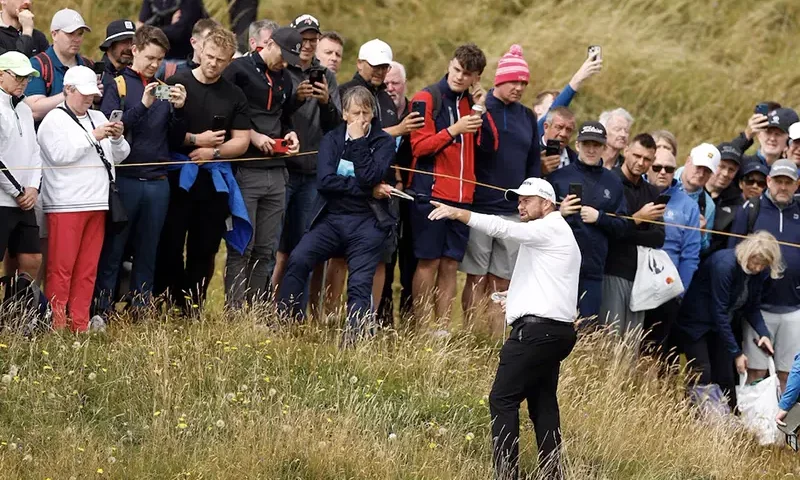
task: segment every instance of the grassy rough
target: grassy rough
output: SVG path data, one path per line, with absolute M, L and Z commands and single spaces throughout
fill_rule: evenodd
M 387 333 L 346 352 L 337 348 L 338 335 L 331 330 L 310 326 L 275 329 L 256 322 L 270 316 L 262 312 L 242 312 L 229 319 L 211 315 L 201 323 L 188 324 L 167 319 L 111 330 L 108 335 L 51 334 L 31 342 L 8 336 L 0 337 L 0 440 L 0 477 L 26 479 L 99 477 L 150 479 L 181 478 L 361 479 L 490 479 L 490 438 L 487 394 L 496 364 L 497 346 L 463 332 L 446 341 Z M 562 370 L 560 390 L 567 456 L 567 479 L 726 479 L 777 478 L 787 474 L 800 475 L 795 456 L 782 449 L 760 449 L 734 424 L 711 424 L 697 421 L 675 380 L 659 380 L 651 363 L 634 361 L 626 347 L 610 337 L 599 334 L 581 340 Z M 524 469 L 533 478 L 533 439 L 527 419 L 523 436 Z

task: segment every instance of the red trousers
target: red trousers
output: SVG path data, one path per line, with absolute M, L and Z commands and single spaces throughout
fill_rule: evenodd
M 47 213 L 48 233 L 48 251 L 45 293 L 51 304 L 53 312 L 53 328 L 58 329 L 66 328 L 68 321 L 67 311 L 71 320 L 70 327 L 73 331 L 80 332 L 88 330 L 90 310 L 99 260 L 104 238 L 106 211 L 91 211 L 87 212 Z

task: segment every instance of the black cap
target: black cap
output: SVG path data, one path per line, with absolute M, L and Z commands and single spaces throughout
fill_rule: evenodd
M 791 125 L 799 121 L 798 115 L 792 108 L 778 108 L 768 114 L 768 127 L 776 127 L 787 133 Z
M 124 40 L 129 39 L 134 37 L 136 29 L 135 24 L 131 21 L 126 19 L 114 20 L 107 26 L 106 33 L 106 39 L 99 47 L 101 51 L 105 51 L 109 49 L 113 43 Z
M 757 172 L 762 174 L 765 176 L 769 176 L 770 172 L 769 168 L 761 162 L 756 160 L 751 161 L 747 162 L 741 167 L 740 174 L 740 178 L 744 177 L 751 173 Z
M 290 25 L 290 27 L 294 28 L 300 33 L 311 30 L 317 33 L 321 33 L 319 21 L 313 16 L 309 14 L 304 14 L 297 17 Z
M 605 127 L 600 122 L 592 121 L 587 121 L 582 124 L 577 135 L 577 141 L 581 142 L 586 141 L 594 141 L 605 145 L 607 141 L 607 133 Z
M 282 55 L 284 61 L 291 65 L 299 65 L 300 61 L 299 57 L 302 44 L 302 37 L 297 29 L 290 27 L 281 27 L 273 32 L 271 39 L 280 47 Z
M 742 154 L 741 150 L 731 143 L 726 142 L 716 146 L 720 153 L 721 160 L 730 160 L 740 165 Z

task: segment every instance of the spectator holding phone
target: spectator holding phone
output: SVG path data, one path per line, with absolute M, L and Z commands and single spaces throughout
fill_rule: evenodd
M 215 160 L 215 163 L 189 163 L 169 171 L 170 199 L 168 211 L 158 248 L 154 294 L 168 292 L 187 315 L 196 312 L 202 307 L 214 269 L 214 260 L 223 236 L 229 241 L 229 245 L 240 253 L 244 252 L 251 238 L 252 230 L 246 208 L 229 163 L 221 160 L 239 157 L 245 153 L 250 143 L 251 122 L 248 113 L 248 101 L 241 89 L 222 76 L 222 71 L 229 65 L 236 50 L 236 39 L 232 33 L 222 28 L 210 30 L 203 43 L 200 66 L 190 71 L 182 71 L 169 78 L 167 83 L 174 86 L 183 85 L 186 91 L 186 99 L 184 105 L 185 132 L 175 132 L 183 138 L 180 158 L 197 162 Z
M 53 328 L 60 329 L 69 326 L 75 333 L 88 330 L 90 308 L 105 231 L 109 199 L 110 178 L 114 175 L 114 165 L 124 160 L 130 152 L 130 147 L 123 135 L 124 125 L 121 121 L 109 122 L 102 112 L 90 109 L 99 93 L 95 71 L 83 66 L 75 66 L 68 70 L 63 79 L 65 101 L 45 117 L 38 131 L 38 139 L 42 153 L 45 169 L 43 175 L 43 205 L 47 218 L 49 234 L 49 253 L 45 293 L 53 308 Z M 95 322 L 93 328 L 101 329 L 105 328 L 104 322 Z M 66 166 L 74 168 L 51 168 Z
M 49 43 L 44 33 L 39 30 L 35 29 L 35 16 L 31 9 L 33 0 L 1 0 L 2 10 L 0 14 L 0 54 L 9 51 L 19 51 L 30 58 L 48 49 Z
M 662 220 L 667 203 L 659 200 L 659 189 L 644 179 L 655 159 L 656 149 L 655 140 L 646 132 L 634 137 L 630 144 L 623 150 L 624 164 L 611 170 L 621 179 L 627 208 L 634 220 L 628 220 L 626 232 L 609 244 L 604 273 L 600 318 L 608 325 L 612 325 L 615 331 L 623 336 L 633 332 L 642 332 L 645 311 L 632 312 L 629 307 L 634 280 L 638 269 L 638 246 L 660 249 L 663 245 L 665 237 L 664 226 L 648 222 Z
M 783 157 L 788 144 L 790 126 L 800 120 L 794 109 L 782 107 L 771 110 L 766 114 L 758 113 L 751 118 L 753 124 L 750 129 L 757 139 L 759 144 L 759 148 L 754 155 L 745 157 L 742 162 L 758 161 L 770 167 L 777 160 Z M 773 105 L 767 102 L 759 105 L 758 111 L 762 112 Z M 757 115 L 766 115 L 766 120 Z
M 486 112 L 480 133 L 480 144 L 476 151 L 475 176 L 478 182 L 508 189 L 517 187 L 527 178 L 542 176 L 536 117 L 532 110 L 520 103 L 531 76 L 520 45 L 512 45 L 507 53 L 499 60 L 494 82 L 494 87 L 487 92 L 485 102 Z M 470 317 L 479 304 L 489 304 L 489 313 L 486 326 L 491 333 L 501 337 L 505 328 L 503 311 L 488 299 L 492 292 L 507 291 L 516 261 L 519 244 L 511 240 L 493 237 L 483 232 L 474 230 L 470 234 L 465 254 L 459 269 L 467 274 L 462 296 L 462 309 Z M 521 222 L 516 202 L 507 200 L 503 192 L 477 185 L 475 189 L 472 210 L 478 213 L 497 215 L 510 222 Z
M 485 54 L 475 44 L 466 44 L 458 47 L 449 63 L 447 73 L 438 83 L 431 85 L 414 95 L 412 101 L 424 102 L 425 108 L 424 127 L 410 133 L 413 158 L 412 168 L 445 174 L 453 178 L 440 177 L 434 182 L 432 176 L 412 173 L 409 181 L 411 189 L 417 193 L 440 202 L 457 206 L 471 205 L 474 194 L 474 155 L 484 118 L 472 109 L 473 102 L 483 107 L 485 93 L 480 86 L 480 77 L 486 65 Z M 417 304 L 417 319 L 426 318 L 434 292 L 439 291 L 435 300 L 435 314 L 443 329 L 440 334 L 446 334 L 451 306 L 455 297 L 457 268 L 464 256 L 469 236 L 469 228 L 462 223 L 447 219 L 432 221 L 427 217 L 434 208 L 431 204 L 422 201 L 413 203 L 411 220 L 414 249 L 418 262 L 413 284 L 413 295 Z
M 663 198 L 668 197 L 663 217 L 666 223 L 664 243 L 662 249 L 667 253 L 678 272 L 685 290 L 687 290 L 700 263 L 701 233 L 695 229 L 700 227 L 699 205 L 685 193 L 678 188 L 675 173 L 677 168 L 676 159 L 670 148 L 658 148 L 657 140 L 655 159 L 647 175 L 648 182 L 657 188 Z M 680 306 L 680 298 L 675 298 L 645 313 L 644 326 L 645 335 L 644 342 L 646 350 L 659 354 L 662 359 L 667 360 L 670 346 L 668 342 L 670 333 Z M 694 228 L 681 228 L 684 226 Z
M 95 313 L 105 318 L 114 313 L 115 289 L 126 246 L 129 245 L 134 253 L 129 292 L 120 292 L 134 308 L 137 314 L 149 303 L 154 284 L 157 248 L 169 205 L 170 195 L 167 166 L 157 163 L 170 161 L 170 133 L 176 133 L 180 138 L 172 141 L 173 145 L 182 143 L 183 121 L 183 109 L 187 90 L 181 85 L 160 87 L 166 91 L 167 98 L 155 96 L 160 84 L 153 79 L 169 48 L 169 41 L 160 29 L 144 24 L 135 34 L 132 47 L 133 63 L 122 71 L 121 80 L 111 82 L 101 104 L 102 113 L 111 119 L 120 112 L 131 150 L 123 165 L 145 163 L 155 165 L 120 168 L 117 175 L 116 184 L 129 219 L 128 224 L 119 231 L 107 231 L 103 246 L 95 289 Z
M 541 162 L 541 176 L 546 176 L 559 168 L 566 166 L 577 161 L 579 155 L 569 147 L 572 135 L 576 127 L 575 115 L 566 107 L 553 107 L 547 114 L 543 123 L 543 133 L 539 143 Z
M 600 122 L 584 122 L 578 131 L 576 146 L 579 154 L 579 161 L 557 170 L 548 179 L 553 186 L 560 203 L 560 211 L 572 228 L 581 251 L 582 258 L 580 275 L 578 311 L 584 322 L 594 323 L 599 315 L 602 295 L 603 277 L 610 242 L 624 235 L 629 227 L 628 221 L 618 217 L 627 213 L 622 183 L 618 174 L 604 168 L 602 158 L 607 137 L 605 128 Z
M 243 91 L 248 100 L 250 119 L 249 144 L 247 156 L 268 159 L 246 162 L 237 166 L 236 179 L 241 190 L 253 228 L 253 237 L 244 253 L 240 254 L 231 248 L 228 253 L 225 274 L 226 304 L 232 307 L 241 306 L 246 300 L 250 302 L 265 300 L 272 271 L 274 267 L 276 251 L 284 216 L 286 189 L 286 161 L 284 155 L 297 153 L 301 147 L 292 119 L 296 104 L 291 77 L 286 67 L 300 62 L 298 45 L 302 44 L 302 37 L 295 28 L 285 27 L 274 31 L 266 45 L 245 56 L 235 59 L 225 71 L 224 77 Z

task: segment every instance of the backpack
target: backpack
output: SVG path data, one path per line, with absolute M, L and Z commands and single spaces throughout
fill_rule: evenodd
M 38 60 L 41 66 L 41 78 L 45 83 L 47 97 L 51 96 L 54 77 L 54 69 L 52 60 L 46 52 L 41 52 L 32 58 L 34 58 Z M 95 65 L 93 61 L 79 54 L 79 57 L 84 65 L 91 68 Z
M 0 305 L 0 325 L 19 331 L 26 336 L 32 336 L 35 332 L 49 328 L 52 312 L 47 298 L 31 276 L 26 273 L 18 273 L 17 275 L 0 277 L 0 286 L 4 291 L 4 295 Z
M 422 89 L 429 93 L 432 97 L 433 104 L 432 107 L 432 118 L 434 122 L 438 116 L 441 110 L 442 104 L 442 94 L 440 89 L 437 84 L 432 84 Z M 468 101 L 471 108 L 474 104 L 471 95 L 468 95 Z
M 116 84 L 120 101 L 120 105 L 119 109 L 124 111 L 125 100 L 127 93 L 127 86 L 124 77 L 120 75 L 116 77 L 115 76 L 114 80 Z

